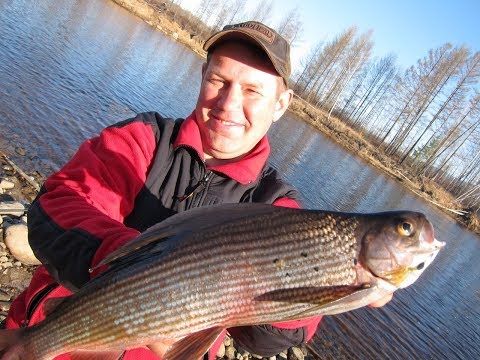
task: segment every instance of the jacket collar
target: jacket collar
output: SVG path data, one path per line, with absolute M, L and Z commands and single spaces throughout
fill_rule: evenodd
M 207 168 L 221 173 L 243 184 L 247 184 L 256 180 L 264 166 L 270 153 L 270 146 L 266 135 L 264 136 L 256 146 L 245 156 L 241 160 L 221 165 L 208 167 Z M 204 161 L 204 156 L 199 127 L 194 112 L 187 117 L 180 127 L 179 132 L 174 143 L 175 150 L 180 146 L 186 146 L 195 150 L 198 154 L 200 158 Z

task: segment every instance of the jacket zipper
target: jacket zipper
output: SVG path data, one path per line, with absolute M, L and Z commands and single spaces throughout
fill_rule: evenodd
M 26 317 L 24 321 L 22 322 L 21 326 L 23 327 L 27 327 L 33 314 L 37 308 L 40 303 L 59 285 L 57 283 L 53 283 L 49 285 L 47 285 L 44 289 L 40 290 L 37 294 L 35 294 L 28 305 L 26 312 Z
M 200 192 L 205 189 L 209 181 L 211 180 L 213 173 L 210 169 L 204 175 L 200 181 L 191 189 L 191 191 L 186 194 L 177 197 L 177 199 L 181 202 L 191 197 L 195 194 Z

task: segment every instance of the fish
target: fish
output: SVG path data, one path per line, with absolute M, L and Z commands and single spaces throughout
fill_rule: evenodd
M 96 267 L 109 267 L 74 293 L 50 307 L 45 320 L 30 327 L 0 331 L 0 359 L 47 360 L 64 353 L 80 354 L 86 351 L 117 352 L 161 341 L 172 343 L 164 356 L 164 360 L 199 359 L 226 328 L 286 321 L 321 315 L 332 315 L 361 308 L 414 283 L 431 263 L 445 243 L 435 239 L 433 226 L 423 213 L 409 211 L 399 211 L 363 214 L 287 208 L 263 204 L 244 203 L 215 205 L 197 208 L 177 214 L 150 228 L 103 259 Z

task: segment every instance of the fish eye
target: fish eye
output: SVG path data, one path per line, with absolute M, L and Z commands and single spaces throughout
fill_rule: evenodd
M 418 270 L 422 270 L 424 268 L 425 264 L 423 261 L 422 263 L 418 264 L 416 268 Z
M 402 221 L 397 225 L 397 229 L 398 233 L 404 236 L 410 236 L 412 235 L 414 231 L 414 227 L 413 226 L 410 222 L 406 221 Z

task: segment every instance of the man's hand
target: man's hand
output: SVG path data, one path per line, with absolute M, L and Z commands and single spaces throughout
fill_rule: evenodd
M 373 307 L 375 308 L 384 306 L 387 303 L 393 298 L 393 293 L 387 295 L 381 299 L 373 303 L 369 304 L 369 307 Z
M 157 342 L 147 345 L 147 349 L 148 348 L 158 356 L 163 359 L 165 355 L 165 354 L 174 343 L 178 341 L 178 338 L 177 340 L 171 339 L 167 339 L 169 340 L 165 340 Z

